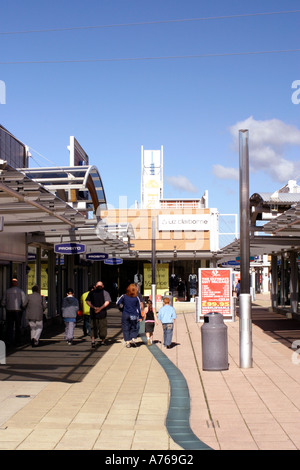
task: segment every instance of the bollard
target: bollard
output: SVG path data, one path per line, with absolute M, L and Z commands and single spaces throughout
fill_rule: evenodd
M 204 322 L 201 328 L 202 348 L 202 364 L 203 370 L 215 370 L 213 371 L 222 370 L 227 370 L 229 366 L 228 361 L 228 348 L 227 327 L 224 323 L 223 315 L 217 312 L 210 312 L 204 316 Z
M 4 364 L 5 366 L 6 362 L 6 346 L 4 341 L 0 341 L 0 364 Z

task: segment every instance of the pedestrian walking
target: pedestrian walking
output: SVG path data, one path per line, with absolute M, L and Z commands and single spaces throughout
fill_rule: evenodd
M 80 308 L 82 312 L 83 316 L 83 332 L 84 336 L 91 336 L 91 327 L 90 310 L 90 306 L 86 303 L 86 299 L 89 293 L 95 288 L 92 284 L 85 293 L 83 293 L 80 299 Z
M 155 325 L 158 325 L 158 320 L 156 312 L 152 304 L 152 301 L 148 300 L 146 307 L 144 310 L 145 330 L 147 341 L 148 346 L 150 346 L 153 342 L 153 337 Z
M 140 300 L 138 296 L 138 290 L 135 284 L 130 284 L 126 290 L 126 294 L 121 296 L 117 303 L 118 306 L 123 305 L 122 316 L 122 327 L 124 339 L 126 343 L 126 347 L 136 346 L 136 339 L 139 333 L 139 323 L 142 319 L 141 308 L 141 304 Z
M 237 297 L 239 300 L 240 292 L 240 280 L 238 280 L 238 281 L 235 288 L 236 290 Z
M 140 305 L 142 318 L 139 323 L 139 334 L 144 334 L 145 332 L 144 310 L 145 306 L 143 297 L 140 291 L 140 283 L 134 282 L 135 287 L 136 285 L 137 291 L 137 296 L 140 302 Z
M 15 341 L 16 344 L 20 344 L 21 340 L 21 330 L 22 318 L 23 312 L 26 306 L 27 301 L 27 297 L 23 290 L 18 287 L 18 280 L 14 277 L 11 282 L 11 287 L 6 291 L 2 300 L 2 306 L 6 308 L 7 335 L 6 339 L 7 345 L 11 345 Z
M 86 303 L 90 306 L 91 326 L 91 339 L 93 349 L 96 345 L 95 341 L 98 336 L 100 340 L 100 344 L 105 344 L 106 339 L 107 335 L 107 308 L 111 302 L 111 298 L 109 293 L 104 290 L 104 285 L 102 281 L 98 281 L 95 286 L 94 290 L 90 291 L 86 299 Z
M 169 349 L 170 348 L 171 348 L 172 339 L 173 335 L 174 323 L 176 319 L 176 314 L 175 309 L 170 305 L 170 300 L 167 296 L 163 300 L 163 307 L 161 307 L 158 313 L 158 319 L 161 321 L 163 329 L 164 339 L 163 345 Z
M 39 287 L 36 285 L 32 287 L 32 294 L 28 294 L 28 300 L 26 308 L 26 318 L 28 322 L 30 329 L 31 343 L 32 347 L 38 346 L 40 338 L 43 328 L 43 314 L 46 309 L 47 305 L 44 296 L 41 296 Z
M 74 337 L 74 332 L 76 324 L 77 313 L 79 309 L 79 304 L 78 300 L 74 296 L 74 292 L 72 288 L 68 288 L 66 295 L 62 302 L 62 314 L 65 324 L 65 339 L 69 345 L 72 345 Z

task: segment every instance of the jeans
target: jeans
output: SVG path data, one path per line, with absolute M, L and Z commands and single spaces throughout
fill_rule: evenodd
M 124 341 L 131 341 L 132 339 L 136 339 L 139 333 L 139 317 L 137 316 L 132 316 L 128 314 L 123 312 L 122 317 L 122 332 L 123 330 Z
M 91 336 L 91 328 L 90 315 L 85 315 L 84 313 L 83 318 L 83 332 L 86 336 L 87 335 Z
M 164 346 L 167 346 L 171 345 L 172 341 L 173 331 L 173 323 L 166 323 L 164 324 L 163 324 L 164 342 Z

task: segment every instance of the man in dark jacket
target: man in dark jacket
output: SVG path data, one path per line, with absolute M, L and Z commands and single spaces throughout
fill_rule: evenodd
M 6 309 L 7 333 L 7 344 L 11 344 L 13 341 L 13 336 L 15 331 L 15 340 L 16 344 L 19 344 L 21 340 L 21 330 L 22 318 L 23 312 L 26 306 L 27 298 L 25 294 L 18 286 L 18 280 L 14 277 L 11 282 L 11 287 L 6 291 L 2 300 L 2 304 Z
M 91 291 L 88 295 L 86 299 L 86 303 L 90 306 L 91 326 L 91 335 L 92 347 L 95 347 L 95 338 L 99 337 L 104 344 L 107 334 L 107 311 L 106 309 L 111 302 L 111 298 L 108 292 L 104 290 L 104 284 L 99 280 L 96 284 L 95 289 Z

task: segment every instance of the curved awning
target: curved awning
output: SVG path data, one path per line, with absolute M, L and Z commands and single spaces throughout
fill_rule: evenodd
M 102 205 L 106 206 L 106 197 L 101 177 L 96 166 L 78 166 L 71 167 L 27 168 L 17 169 L 31 179 L 40 184 L 46 189 L 56 195 L 61 199 L 72 204 L 74 208 L 84 212 L 92 211 L 96 213 L 99 206 Z

